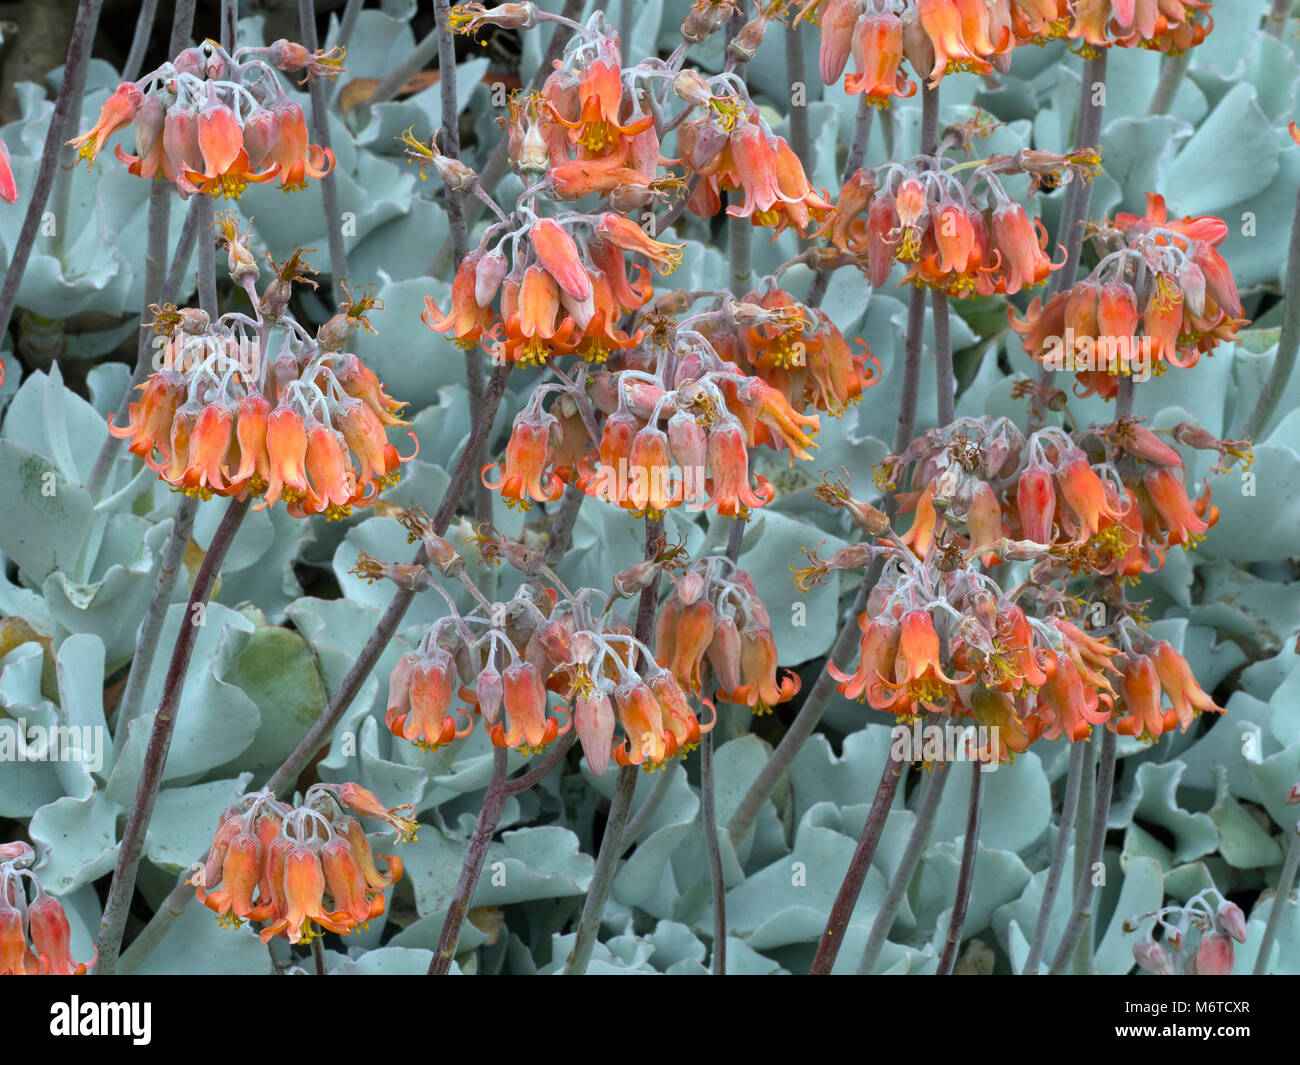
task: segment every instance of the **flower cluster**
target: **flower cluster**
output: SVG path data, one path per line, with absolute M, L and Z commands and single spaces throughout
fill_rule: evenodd
M 843 185 L 833 221 L 823 230 L 837 249 L 865 260 L 865 269 L 874 287 L 884 284 L 895 261 L 909 265 L 903 281 L 938 289 L 957 297 L 1014 293 L 1042 284 L 1061 263 L 1053 264 L 1047 254 L 1047 234 L 1043 224 L 1007 195 L 997 174 L 1027 174 L 1037 183 L 1050 176 L 1059 181 L 1088 180 L 1098 171 L 1096 152 L 1080 150 L 1063 155 L 1028 149 L 1011 156 L 993 155 L 961 173 L 967 165 L 942 168 L 942 148 L 938 157 L 919 157 L 906 164 L 886 163 L 870 170 L 859 170 Z M 977 122 L 970 126 L 974 136 L 982 135 L 990 128 Z
M 1036 738 L 1083 740 L 1098 726 L 1149 741 L 1176 727 L 1185 731 L 1201 712 L 1223 712 L 1197 684 L 1185 659 L 1166 641 L 1154 640 L 1126 615 L 1102 634 L 1092 634 L 1056 612 L 1042 618 L 1030 615 L 1018 600 L 1038 590 L 1026 584 L 1005 594 L 991 578 L 971 567 L 950 569 L 917 559 L 899 546 L 882 545 L 872 549 L 887 554 L 882 576 L 861 616 L 860 663 L 852 674 L 832 663 L 828 667 L 842 694 L 904 719 L 915 719 L 923 710 L 989 727 L 997 748 L 980 752 L 981 759 L 1003 759 L 1026 749 Z
M 1143 921 L 1155 917 L 1155 925 L 1162 931 L 1162 943 L 1149 934 L 1133 945 L 1133 953 L 1139 967 L 1154 975 L 1230 975 L 1234 962 L 1234 942 L 1244 944 L 1247 940 L 1246 920 L 1241 908 L 1225 898 L 1216 888 L 1210 887 L 1198 893 L 1181 906 L 1165 907 L 1154 913 L 1131 918 L 1125 924 L 1125 931 L 1135 931 Z M 1194 931 L 1199 934 L 1194 952 L 1187 933 Z
M 186 494 L 202 498 L 262 496 L 258 510 L 282 500 L 295 517 L 324 513 L 330 521 L 351 514 L 351 508 L 372 506 L 381 490 L 397 481 L 400 463 L 407 461 L 387 439 L 386 427 L 408 424 L 397 417 L 401 407 L 357 356 L 342 349 L 359 327 L 369 327 L 364 312 L 377 304 L 371 296 L 345 302 L 343 311 L 319 327 L 314 338 L 284 311 L 290 283 L 304 276 L 296 253 L 267 289 L 256 321 L 236 311 L 213 320 L 199 308 L 155 307 L 155 332 L 166 338 L 155 363 L 159 369 L 138 387 L 142 397 L 130 404 L 127 424 L 108 428 L 166 482 Z M 232 275 L 253 287 L 244 271 L 251 260 L 236 233 L 230 237 Z M 281 346 L 271 365 L 261 356 L 273 323 L 281 327 Z
M 424 538 L 443 572 L 460 577 L 481 602 L 472 612 L 455 612 L 433 624 L 416 649 L 401 657 L 390 675 L 386 719 L 390 732 L 428 751 L 470 734 L 479 715 L 494 745 L 537 754 L 574 727 L 592 772 L 603 775 L 611 757 L 620 765 L 640 765 L 651 771 L 692 749 L 713 724 L 701 725 L 673 671 L 664 668 L 618 615 L 608 609 L 610 595 L 588 587 L 571 594 L 551 573 L 539 554 L 488 529 L 477 538 L 485 561 L 505 558 L 524 572 L 542 575 L 524 582 L 509 601 L 490 603 L 468 580 L 446 541 L 433 534 L 424 515 L 411 511 L 402 518 L 414 538 Z M 366 579 L 410 580 L 402 569 L 364 556 L 356 572 Z M 646 585 L 659 567 L 642 566 L 638 573 Z M 414 587 L 438 586 L 426 570 Z M 451 707 L 457 695 L 467 704 L 459 713 Z M 592 600 L 603 601 L 607 607 L 597 612 Z
M 828 320 L 783 295 L 720 301 L 722 305 L 677 323 L 663 315 L 649 315 L 651 328 L 615 362 L 591 372 L 581 365 L 575 379 L 539 386 L 515 420 L 504 462 L 484 467 L 484 483 L 500 492 L 509 505 L 522 507 L 557 499 L 566 483 L 637 514 L 658 513 L 683 505 L 738 517 L 773 500 L 775 490 L 765 477 L 750 474 L 749 448 L 765 445 L 799 459 L 810 459 L 820 416 L 803 412 L 810 405 L 839 412 L 878 379 L 865 363 L 870 353 L 853 355 Z M 759 373 L 750 375 L 715 348 L 710 338 L 718 340 L 723 353 L 752 364 Z M 803 350 L 781 346 L 807 336 Z M 546 410 L 543 400 L 558 391 L 561 398 Z
M 319 783 L 310 786 L 297 807 L 280 801 L 268 790 L 249 794 L 224 811 L 205 862 L 199 863 L 187 883 L 196 886 L 196 899 L 217 914 L 221 927 L 239 927 L 244 920 L 266 922 L 259 935 L 265 944 L 279 935 L 296 944 L 328 931 L 347 936 L 384 912 L 384 890 L 401 877 L 402 863 L 396 856 L 380 854 L 387 871 L 380 871 L 362 823 L 348 812 L 387 823 L 403 842 L 415 839 L 416 822 L 398 813 L 409 805 L 387 810 L 374 794 L 351 782 L 338 785 Z
M 1077 394 L 1114 398 L 1120 375 L 1162 374 L 1168 367 L 1189 368 L 1223 341 L 1233 340 L 1244 321 L 1240 297 L 1228 266 L 1216 248 L 1227 238 L 1227 225 L 1210 215 L 1169 221 L 1163 197 L 1150 194 L 1145 215 L 1119 214 L 1114 223 L 1097 225 L 1092 239 L 1102 257 L 1090 275 L 1044 303 L 1036 297 L 1022 319 L 1008 308 L 1011 327 L 1022 336 L 1024 352 L 1050 369 L 1077 370 Z
M 904 58 L 933 88 L 948 74 L 960 71 L 992 73 L 995 60 L 1004 71 L 1011 50 L 1027 36 L 1052 35 L 1039 14 L 1042 4 L 1017 0 L 836 0 L 809 0 L 797 16 L 821 26 L 820 75 L 825 85 L 838 82 L 851 54 L 857 71 L 846 76 L 843 88 L 851 95 L 864 95 L 874 106 L 887 106 L 893 96 L 910 97 L 917 89 L 900 70 Z
M 962 419 L 920 437 L 900 455 L 885 458 L 878 475 L 881 485 L 894 486 L 908 463 L 914 463 L 906 491 L 899 492 L 900 511 L 917 515 L 902 541 L 923 558 L 932 552 L 956 551 L 958 558 L 979 555 L 987 565 L 1004 558 L 1041 559 L 1040 574 L 1057 565 L 1065 573 L 1088 572 L 1131 580 L 1160 567 L 1170 546 L 1191 547 L 1218 519 L 1206 480 L 1204 493 L 1194 500 L 1187 495 L 1185 466 L 1179 451 L 1133 418 L 1072 433 L 1051 426 L 1024 437 L 1009 419 Z M 1174 441 L 1234 456 L 1214 469 L 1221 471 L 1236 458 L 1248 466 L 1252 457 L 1245 442 L 1222 441 L 1182 423 L 1171 431 Z
M 1213 4 L 1207 0 L 1084 0 L 1068 4 L 1070 14 L 1069 38 L 1078 42 L 1082 54 L 1091 54 L 1090 50 L 1112 47 L 1142 48 L 1177 55 L 1201 43 L 1213 28 L 1213 19 L 1208 13 Z
M 881 371 L 879 361 L 865 348 L 855 353 L 828 315 L 817 307 L 805 305 L 777 286 L 763 291 L 750 292 L 735 304 L 729 317 L 714 316 L 698 323 L 699 331 L 723 360 L 752 371 L 768 385 L 780 391 L 793 408 L 804 414 L 810 408 L 839 417 L 849 405 L 860 401 L 864 390 L 878 383 Z
M 827 667 L 842 694 L 903 719 L 916 719 L 924 711 L 957 720 L 967 718 L 979 726 L 996 726 L 997 749 L 980 751 L 980 759 L 1003 760 L 1027 749 L 1030 738 L 1025 720 L 1040 699 L 1054 700 L 1056 693 L 1046 687 L 1045 663 L 1079 654 L 1067 629 L 1030 617 L 989 578 L 971 569 L 949 570 L 919 562 L 906 550 L 882 545 L 872 550 L 886 553 L 882 576 L 859 619 L 861 633 L 859 666 L 850 674 L 831 661 Z
M 656 622 L 656 656 L 660 664 L 671 671 L 683 687 L 698 694 L 703 687 L 705 665 L 712 670 L 718 699 L 749 707 L 760 715 L 799 693 L 800 679 L 790 672 L 777 676 L 778 651 L 771 631 L 770 618 L 748 574 L 725 557 L 711 556 L 699 559 L 673 581 L 672 591 L 663 604 Z
M 1113 728 L 1120 734 L 1153 741 L 1176 728 L 1184 733 L 1202 712 L 1222 713 L 1223 709 L 1199 686 L 1187 662 L 1168 641 L 1153 639 L 1125 618 L 1117 638 L 1124 650 L 1115 660 L 1121 675 L 1121 689 L 1115 702 Z
M 643 254 L 659 272 L 669 273 L 681 262 L 681 247 L 655 241 L 633 222 L 611 211 L 587 216 L 569 212 L 553 218 L 538 218 L 528 209 L 520 208 L 525 220 L 517 228 L 504 221 L 489 227 L 478 246 L 459 264 L 453 284 L 450 310 L 444 316 L 431 296 L 426 299 L 423 320 L 432 330 L 450 335 L 459 347 L 487 346 L 496 361 L 538 366 L 557 356 L 577 355 L 589 362 L 604 362 L 612 351 L 630 348 L 640 337 L 623 332 L 618 325 L 625 315 L 644 306 L 654 296 L 648 269 L 637 264 L 629 276 L 626 255 Z
M 687 168 L 700 179 L 687 204 L 690 212 L 708 219 L 720 213 L 724 191 L 741 194 L 740 203 L 730 202 L 725 213 L 774 230 L 773 238 L 788 226 L 805 235 L 811 225 L 824 223 L 833 211 L 824 190 L 816 190 L 810 185 L 801 161 L 785 139 L 774 134 L 748 96 L 744 82 L 728 73 L 706 80 L 695 74 L 678 75 L 673 89 L 692 109 L 703 108 L 703 114 L 685 119 L 678 131 L 677 154 Z
M 30 868 L 36 858 L 33 848 L 24 841 L 0 844 L 0 975 L 84 975 L 94 966 L 98 956 L 97 950 L 89 962 L 77 962 L 71 957 L 69 920 L 60 901 L 46 892 Z M 35 896 L 28 900 L 28 884 Z
M 1148 48 L 1175 55 L 1202 42 L 1213 26 L 1206 0 L 839 0 L 807 0 L 797 18 L 820 26 L 820 77 L 826 85 L 838 83 L 851 55 L 856 70 L 844 77 L 844 90 L 851 95 L 864 95 L 873 106 L 887 106 L 892 98 L 913 96 L 917 88 L 902 71 L 903 60 L 933 88 L 947 75 L 966 70 L 982 74 L 1008 70 L 1013 48 L 1067 37 L 1086 55 L 1111 46 Z
M 249 183 L 265 183 L 277 177 L 285 192 L 305 188 L 309 179 L 320 179 L 335 165 L 331 150 L 310 144 L 303 109 L 289 97 L 274 71 L 306 71 L 308 76 L 332 76 L 342 71 L 339 55 L 307 52 L 302 46 L 282 40 L 264 48 L 236 49 L 232 56 L 211 40 L 185 51 L 138 81 L 121 83 L 104 104 L 92 129 L 69 141 L 90 164 L 114 134 L 131 126 L 136 155 L 117 145 L 114 153 L 137 176 L 173 181 L 182 199 L 196 193 L 237 199 Z

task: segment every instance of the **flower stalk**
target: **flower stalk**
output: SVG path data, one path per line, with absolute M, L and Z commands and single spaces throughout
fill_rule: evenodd
M 205 607 L 210 597 L 222 563 L 249 508 L 250 500 L 232 499 L 205 555 L 194 582 L 170 661 L 159 706 L 146 750 L 141 776 L 119 847 L 117 859 L 101 922 L 99 939 L 100 975 L 109 975 L 115 970 L 149 824 L 156 802 L 174 729 L 182 691 L 198 633 L 200 613 L 194 609 Z
M 1084 744 L 1076 743 L 1071 745 L 1061 817 L 1031 947 L 1021 974 L 1037 975 L 1046 942 L 1051 916 L 1059 890 L 1070 840 L 1077 820 L 1081 783 L 1085 770 L 1085 759 L 1088 749 Z
M 954 969 L 973 887 L 974 870 L 978 854 L 982 812 L 984 773 L 982 766 L 972 766 L 972 778 L 964 842 L 954 902 L 944 948 L 937 970 L 937 975 L 951 975 Z
M 857 975 L 871 975 L 895 918 L 929 840 L 939 805 L 950 773 L 936 768 L 927 773 L 921 787 L 916 821 L 903 854 L 872 925 L 857 971 Z

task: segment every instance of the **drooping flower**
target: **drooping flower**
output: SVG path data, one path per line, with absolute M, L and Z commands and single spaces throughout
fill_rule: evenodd
M 300 45 L 281 40 L 266 48 L 240 48 L 233 57 L 212 40 L 186 51 L 134 83 L 122 83 L 107 100 L 91 130 L 69 141 L 91 165 L 109 137 L 131 125 L 135 155 L 118 145 L 114 152 L 133 174 L 146 178 L 159 176 L 175 184 L 182 199 L 196 193 L 237 199 L 249 183 L 265 183 L 279 176 L 281 189 L 292 192 L 327 174 L 335 164 L 331 150 L 310 143 L 303 111 L 286 93 L 275 70 L 307 70 L 307 76 L 335 76 L 344 70 L 334 53 L 310 53 Z
M 84 975 L 96 965 L 97 946 L 90 961 L 79 963 L 73 959 L 71 951 L 71 928 L 62 903 L 43 888 L 31 868 L 35 860 L 35 853 L 30 845 L 20 840 L 0 846 L 0 975 Z M 28 899 L 28 884 L 33 888 L 33 898 Z
M 12 168 L 12 164 L 6 144 L 0 139 L 0 199 L 9 204 L 15 203 L 18 197 L 18 190 Z
M 273 369 L 259 358 L 245 330 L 248 320 L 236 315 L 210 322 L 202 311 L 155 308 L 159 315 L 157 329 L 170 335 L 162 350 L 162 367 L 138 387 L 142 397 L 129 405 L 127 423 L 107 427 L 175 489 L 203 498 L 263 496 L 256 510 L 284 501 L 293 516 L 322 513 L 332 520 L 349 514 L 353 506 L 372 506 L 380 491 L 396 481 L 400 465 L 415 456 L 402 457 L 386 439 L 384 427 L 407 424 L 396 415 L 403 405 L 389 397 L 373 373 L 350 352 L 322 350 L 320 342 L 296 346 L 288 340 Z
M 402 863 L 395 855 L 382 855 L 388 872 L 378 870 L 371 846 L 359 821 L 348 813 L 349 809 L 364 817 L 382 819 L 396 829 L 400 840 L 415 839 L 415 823 L 393 810 L 386 810 L 372 793 L 355 785 L 312 784 L 299 806 L 289 806 L 266 791 L 246 795 L 223 813 L 205 863 L 187 882 L 195 886 L 197 899 L 215 913 L 222 927 L 239 927 L 244 920 L 266 922 L 260 934 L 263 943 L 282 935 L 291 943 L 306 942 L 325 931 L 349 935 L 384 912 L 384 890 L 401 877 Z

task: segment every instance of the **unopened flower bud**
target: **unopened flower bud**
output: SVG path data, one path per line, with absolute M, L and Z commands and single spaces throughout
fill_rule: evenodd
M 1174 975 L 1174 969 L 1172 961 L 1167 951 L 1159 944 L 1148 938 L 1134 944 L 1133 951 L 1137 963 L 1144 971 L 1157 975 Z
M 1239 943 L 1245 943 L 1247 936 L 1245 916 L 1241 908 L 1234 903 L 1225 900 L 1219 907 L 1217 911 L 1217 916 L 1220 927 L 1226 934 Z
M 1232 970 L 1234 958 L 1233 941 L 1226 936 L 1215 933 L 1211 933 L 1203 936 L 1197 950 L 1195 961 L 1195 970 L 1198 975 L 1228 975 Z
M 188 74 L 198 77 L 202 76 L 204 65 L 204 57 L 198 48 L 188 48 L 181 51 L 172 62 L 177 71 L 183 74 Z
M 483 254 L 475 268 L 475 301 L 479 307 L 488 307 L 495 297 L 508 271 L 509 267 L 506 257 L 498 247 Z

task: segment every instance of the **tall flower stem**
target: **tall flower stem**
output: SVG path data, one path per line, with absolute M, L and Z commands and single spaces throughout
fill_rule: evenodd
M 1266 975 L 1270 956 L 1280 925 L 1282 916 L 1290 904 L 1290 894 L 1296 878 L 1297 870 L 1300 866 L 1300 823 L 1292 834 L 1291 841 L 1278 882 L 1276 891 L 1252 974 L 1258 976 Z
M 628 764 L 619 770 L 603 836 L 572 948 L 563 971 L 567 975 L 583 975 L 593 952 L 600 924 L 623 848 L 623 841 L 640 766 Z M 647 646 L 652 639 L 658 602 L 660 581 L 658 575 L 640 594 L 634 636 Z M 662 519 L 647 517 L 645 523 L 646 559 L 654 559 L 659 553 L 663 527 Z
M 158 0 L 142 0 L 136 23 L 131 46 L 123 66 L 121 75 L 122 81 L 134 81 L 139 77 L 145 55 L 153 29 L 157 12 Z
M 321 180 L 322 198 L 335 298 L 340 298 L 349 279 L 349 268 L 343 238 L 335 168 L 331 169 Z M 325 149 L 331 148 L 330 138 L 327 89 L 322 78 L 312 77 L 309 84 L 313 133 L 319 145 Z M 301 43 L 310 52 L 315 52 L 319 47 L 314 0 L 298 0 Z
M 163 552 L 159 570 L 141 626 L 126 683 L 118 706 L 114 732 L 114 754 L 119 754 L 127 738 L 129 725 L 139 714 L 145 687 L 153 662 L 172 595 L 192 532 L 197 509 L 194 499 L 181 498 Z
M 1074 827 L 1074 840 L 1073 885 L 1077 885 L 1088 869 L 1089 841 L 1091 837 L 1097 784 L 1097 755 L 1098 745 L 1089 741 L 1084 757 L 1083 773 L 1080 782 L 1080 791 Z M 1075 972 L 1084 972 L 1092 959 L 1076 956 L 1084 953 L 1085 936 L 1081 933 L 1079 937 L 1075 960 Z M 1077 898 L 1072 885 L 1071 906 L 1075 905 Z
M 725 829 L 734 848 L 738 848 L 752 829 L 764 805 L 804 744 L 820 722 L 836 683 L 824 665 L 795 718 L 735 809 Z M 847 617 L 828 656 L 828 662 L 842 662 L 851 658 L 859 638 L 858 618 L 866 606 L 867 597 L 875 581 L 869 574 L 861 583 Z
M 982 812 L 984 773 L 981 763 L 972 766 L 972 778 L 963 850 L 953 907 L 944 947 L 936 975 L 952 975 L 972 892 L 975 865 L 977 860 Z
M 931 769 L 922 783 L 916 822 L 899 864 L 889 885 L 887 893 L 875 918 L 857 970 L 857 975 L 871 975 L 902 901 L 910 885 L 916 869 L 928 843 L 942 795 L 950 774 L 947 770 Z
M 751 262 L 753 225 L 748 217 L 733 217 L 728 220 L 729 244 L 733 291 L 739 297 L 747 293 L 752 286 L 752 266 Z
M 221 0 L 220 13 L 220 42 L 227 53 L 232 53 L 236 45 L 238 13 L 238 0 Z M 314 51 L 316 46 L 313 44 L 310 49 Z
M 701 740 L 700 778 L 702 827 L 709 870 L 714 919 L 711 970 L 714 975 L 725 975 L 727 931 L 725 878 L 722 863 L 716 811 L 716 782 L 714 766 L 714 731 L 710 730 Z M 746 523 L 743 519 L 734 519 L 730 525 L 726 557 L 733 564 L 737 563 L 740 555 Z M 712 688 L 710 672 L 708 683 Z
M 435 0 L 435 17 L 439 25 L 418 42 L 412 52 L 384 78 L 366 100 L 366 106 L 369 107 L 393 99 L 412 76 L 421 72 L 424 68 L 436 55 L 440 55 L 440 38 L 445 19 L 438 16 L 438 4 Z M 445 76 L 445 71 L 440 71 L 440 78 Z
M 1175 55 L 1166 57 L 1163 62 L 1160 76 L 1148 108 L 1148 115 L 1152 116 L 1168 114 L 1188 69 L 1191 53 L 1189 49 Z
M 504 747 L 495 747 L 493 751 L 493 766 L 490 781 L 471 838 L 467 855 L 460 872 L 449 909 L 443 924 L 427 975 L 444 975 L 448 972 L 456 950 L 460 932 L 473 893 L 476 887 L 507 796 L 506 785 L 508 762 L 508 750 Z
M 148 828 L 161 784 L 184 684 L 200 625 L 201 611 L 194 610 L 207 604 L 224 559 L 250 505 L 250 499 L 231 501 L 199 568 L 180 627 L 164 683 L 161 699 L 145 754 L 141 775 L 122 839 L 100 926 L 98 973 L 110 976 L 116 967 L 131 899 L 133 895 Z
M 31 254 L 54 183 L 64 143 L 68 138 L 69 115 L 79 113 L 91 48 L 102 0 L 79 0 L 61 83 L 50 119 L 31 200 L 16 242 L 12 250 L 0 295 L 0 338 L 7 333 L 21 282 Z M 59 229 L 66 228 L 66 220 L 58 220 Z
M 1045 947 L 1051 914 L 1058 894 L 1070 839 L 1077 819 L 1081 780 L 1084 774 L 1085 758 L 1088 748 L 1080 741 L 1071 745 L 1061 817 L 1039 911 L 1033 940 L 1021 974 L 1036 975 Z
M 1083 223 L 1088 216 L 1091 197 L 1091 183 L 1077 176 L 1067 186 L 1056 238 L 1067 250 L 1065 262 L 1052 279 L 1050 291 L 1054 294 L 1067 290 L 1073 285 L 1077 274 L 1083 239 Z M 1074 142 L 1075 150 L 1095 146 L 1099 151 L 1103 103 L 1095 103 L 1097 86 L 1101 88 L 1103 102 L 1107 67 L 1107 49 L 1099 49 L 1094 57 L 1084 60 Z M 1030 428 L 1041 426 L 1045 413 L 1037 397 L 1031 405 Z M 1039 373 L 1039 386 L 1049 386 L 1056 372 L 1045 365 Z
M 869 104 L 866 94 L 860 98 L 855 118 L 854 131 L 841 179 L 841 185 L 847 183 L 864 162 L 869 144 L 876 109 Z M 827 270 L 819 270 L 815 273 L 804 302 L 810 306 L 820 306 L 828 287 L 831 273 Z
M 1092 918 L 1092 904 L 1095 892 L 1093 870 L 1102 854 L 1114 781 L 1116 754 L 1116 733 L 1104 728 L 1098 769 L 1095 801 L 1092 814 L 1092 823 L 1086 856 L 1075 889 L 1073 910 L 1049 971 L 1050 976 L 1060 974 L 1064 969 L 1081 938 L 1085 925 Z
M 572 949 L 566 961 L 564 971 L 565 975 L 584 975 L 590 961 L 598 934 L 600 922 L 610 893 L 640 769 L 634 764 L 619 769 L 602 840 Z
M 339 25 L 339 29 L 336 39 L 336 44 L 341 47 L 346 48 L 350 40 L 365 0 L 347 0 Z
M 625 854 L 648 824 L 666 796 L 671 789 L 674 777 L 671 772 L 664 772 L 657 775 L 652 789 L 627 823 L 619 852 L 620 858 Z
M 1057 239 L 1066 248 L 1067 256 L 1064 266 L 1056 272 L 1053 282 L 1053 292 L 1061 292 L 1073 286 L 1077 273 L 1083 237 L 1083 223 L 1088 217 L 1091 195 L 1091 182 L 1077 178 L 1069 183 Z M 1084 62 L 1074 145 L 1075 149 L 1099 147 L 1107 70 L 1107 49 L 1099 49 L 1094 56 Z
M 1254 408 L 1245 425 L 1244 434 L 1254 440 L 1267 429 L 1290 379 L 1300 347 L 1300 192 L 1298 192 L 1290 238 L 1284 291 L 1283 321 L 1274 362 Z
M 450 27 L 448 0 L 434 0 L 436 29 L 442 128 L 442 154 L 453 159 L 460 160 L 459 117 L 457 102 L 457 77 L 454 36 Z M 460 263 L 468 252 L 468 235 L 463 191 L 447 183 L 445 190 L 447 216 L 454 261 Z M 471 418 L 481 409 L 485 385 L 481 350 L 478 345 L 470 345 L 464 352 L 467 389 Z M 490 491 L 479 477 L 470 481 L 470 494 L 476 524 L 490 521 L 492 517 L 492 499 Z M 481 447 L 474 456 L 475 470 L 483 466 L 483 453 Z
M 849 920 L 856 905 L 878 844 L 902 774 L 904 763 L 893 758 L 892 751 L 887 757 L 884 770 L 847 873 L 834 902 L 825 928 L 809 971 L 809 975 L 829 975 L 840 949 Z
M 726 893 L 716 816 L 713 735 L 712 730 L 702 737 L 700 747 L 701 795 L 701 813 L 713 904 L 713 937 L 711 970 L 714 975 L 726 975 L 726 944 L 727 938 Z
M 805 166 L 810 165 L 812 158 L 808 114 L 808 87 L 802 35 L 798 26 L 790 25 L 785 28 L 784 41 L 786 72 L 790 95 L 789 126 L 789 143 L 795 155 Z M 811 242 L 806 238 L 800 238 L 800 246 L 806 246 Z M 796 105 L 794 101 L 797 92 L 800 97 L 800 103 Z

